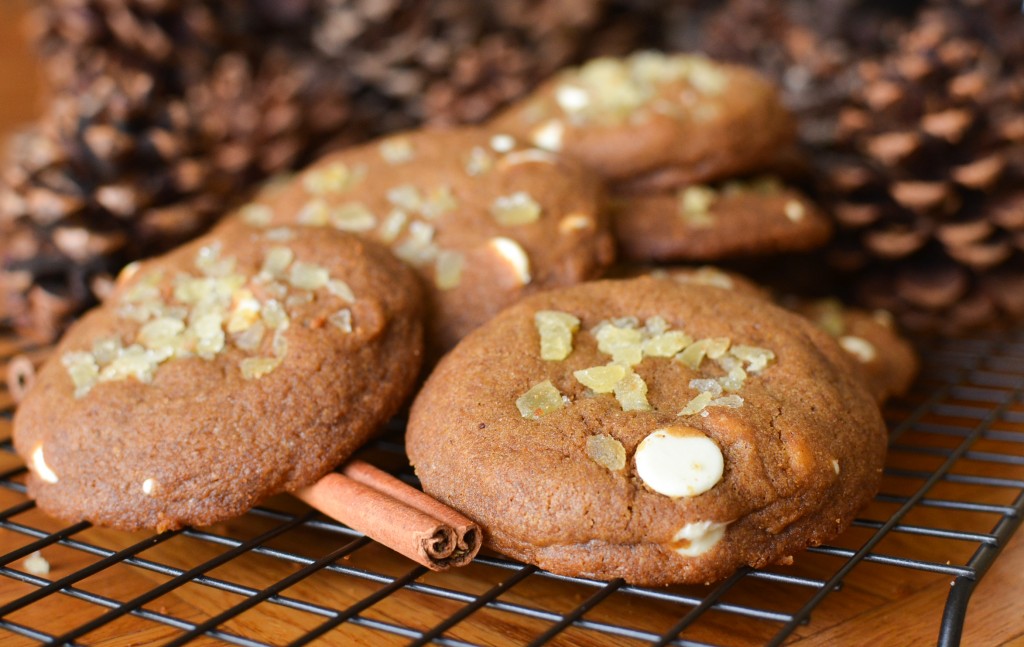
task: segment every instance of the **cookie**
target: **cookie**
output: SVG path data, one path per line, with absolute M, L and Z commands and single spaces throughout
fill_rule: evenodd
M 557 155 L 522 144 L 510 136 L 476 128 L 411 132 L 331 154 L 287 182 L 265 191 L 239 214 L 241 218 L 264 227 L 301 224 L 347 230 L 389 245 L 393 252 L 418 270 L 426 285 L 432 308 L 428 337 L 433 347 L 442 351 L 497 312 L 527 294 L 596 277 L 613 261 L 614 245 L 603 208 L 603 190 L 598 180 L 579 164 Z
M 231 224 L 167 255 L 127 269 L 111 298 L 71 327 L 15 414 L 14 445 L 29 467 L 28 490 L 43 511 L 67 521 L 83 520 L 127 530 L 150 528 L 159 531 L 190 525 L 205 525 L 241 514 L 268 496 L 310 484 L 345 459 L 377 431 L 405 400 L 417 376 L 422 353 L 421 290 L 415 275 L 381 246 L 341 232 L 295 229 L 258 230 Z
M 912 344 L 901 336 L 895 328 L 892 315 L 883 310 L 871 312 L 845 306 L 837 299 L 820 299 L 812 300 L 791 298 L 784 301 L 785 305 L 810 319 L 835 338 L 841 347 L 855 359 L 869 388 L 880 404 L 893 397 L 905 394 L 911 386 L 919 371 L 919 362 Z
M 636 261 L 664 261 L 705 262 L 814 249 L 828 241 L 832 230 L 829 220 L 815 205 L 798 191 L 784 186 L 775 178 L 767 176 L 744 181 L 733 180 L 714 186 L 700 184 L 690 185 L 673 192 L 616 196 L 613 208 L 613 225 L 622 257 Z
M 780 305 L 806 317 L 832 336 L 855 362 L 868 388 L 880 404 L 895 396 L 903 395 L 908 391 L 918 372 L 919 362 L 912 344 L 901 336 L 895 327 L 892 316 L 882 309 L 871 312 L 846 306 L 835 298 L 815 299 L 786 296 L 779 301 Z M 742 275 L 710 266 L 648 269 L 636 269 L 633 276 L 647 275 L 683 283 L 707 285 L 734 291 L 766 300 L 775 300 L 770 292 Z
M 625 58 L 599 58 L 561 72 L 494 120 L 493 127 L 520 137 L 544 149 L 561 152 L 578 159 L 612 183 L 628 181 L 663 187 L 716 180 L 771 166 L 781 150 L 790 148 L 795 138 L 794 121 L 784 107 L 774 86 L 754 71 L 741 66 L 716 62 L 698 55 L 639 52 Z
M 699 266 L 678 266 L 656 267 L 621 264 L 616 269 L 615 278 L 634 278 L 645 276 L 661 279 L 668 279 L 686 285 L 693 284 L 716 287 L 765 300 L 773 300 L 770 291 L 740 274 L 709 265 Z
M 831 337 L 807 320 L 765 301 L 715 287 L 641 277 L 633 280 L 592 282 L 527 298 L 470 335 L 441 361 L 413 403 L 407 434 L 407 451 L 425 490 L 480 523 L 493 549 L 557 573 L 651 585 L 713 581 L 745 565 L 756 567 L 789 560 L 796 551 L 835 537 L 877 490 L 885 453 L 886 431 L 879 410 L 847 356 Z

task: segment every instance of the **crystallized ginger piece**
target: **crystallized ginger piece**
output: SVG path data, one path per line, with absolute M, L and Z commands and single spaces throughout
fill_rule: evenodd
M 642 377 L 630 370 L 627 375 L 616 383 L 614 390 L 615 397 L 619 402 L 622 407 L 623 411 L 647 411 L 653 409 L 646 398 L 647 394 L 648 388 Z
M 622 443 L 607 434 L 599 434 L 588 437 L 586 450 L 588 457 L 600 465 L 612 471 L 620 471 L 625 467 L 626 459 L 626 453 Z
M 516 405 L 523 417 L 528 419 L 537 420 L 546 415 L 564 407 L 562 395 L 550 380 L 545 380 L 532 387 L 516 400 Z
M 609 364 L 604 366 L 597 366 L 586 369 L 575 371 L 574 375 L 579 382 L 596 393 L 611 393 L 619 382 L 626 376 L 627 370 L 623 365 L 617 364 Z
M 564 312 L 551 310 L 542 310 L 535 313 L 534 322 L 540 336 L 540 355 L 543 360 L 556 361 L 564 360 L 573 351 L 573 334 L 579 330 L 580 320 L 572 314 Z

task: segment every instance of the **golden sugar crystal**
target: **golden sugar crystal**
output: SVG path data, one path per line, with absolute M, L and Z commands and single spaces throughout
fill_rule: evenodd
M 536 420 L 565 406 L 562 395 L 550 380 L 545 380 L 532 387 L 516 400 L 516 405 L 521 414 L 525 418 Z
M 589 458 L 605 468 L 614 471 L 621 471 L 626 465 L 626 453 L 622 443 L 607 434 L 599 434 L 588 437 L 586 451 Z
M 535 313 L 534 322 L 540 336 L 540 355 L 542 359 L 552 361 L 563 360 L 573 351 L 573 334 L 579 330 L 580 320 L 572 314 L 564 312 L 551 310 L 542 310 Z
M 616 385 L 626 377 L 627 371 L 626 367 L 620 364 L 610 364 L 602 366 L 597 366 L 585 369 L 574 371 L 574 377 L 582 384 L 596 393 L 610 393 L 614 391 Z

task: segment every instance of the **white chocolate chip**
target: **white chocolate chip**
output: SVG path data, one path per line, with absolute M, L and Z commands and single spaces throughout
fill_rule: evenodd
M 541 125 L 532 132 L 531 137 L 532 143 L 540 148 L 550 151 L 556 152 L 561 151 L 565 128 L 561 122 L 553 118 Z
M 723 477 L 724 461 L 721 451 L 716 443 L 697 429 L 686 427 L 670 427 L 653 431 L 638 445 L 634 458 L 638 474 L 647 486 L 656 492 L 674 498 L 696 496 L 713 488 Z
M 858 359 L 861 363 L 867 363 L 872 361 L 876 358 L 877 354 L 875 347 L 868 341 L 860 337 L 847 335 L 839 338 L 838 342 L 843 349 Z
M 147 495 L 151 495 L 153 493 L 155 486 L 155 482 L 153 478 L 148 478 L 143 481 L 141 486 L 142 492 Z
M 490 240 L 489 244 L 498 256 L 502 258 L 512 270 L 518 282 L 524 285 L 529 284 L 532 280 L 529 257 L 520 245 L 515 241 L 506 237 L 495 237 Z
M 590 99 L 586 90 L 577 86 L 567 85 L 560 85 L 555 92 L 555 99 L 561 109 L 567 113 L 574 113 L 579 112 L 587 108 L 590 103 Z
M 686 557 L 697 557 L 707 552 L 719 542 L 724 535 L 727 523 L 708 521 L 687 523 L 677 532 L 673 539 L 676 545 L 673 549 L 679 554 Z
M 43 447 L 40 443 L 31 453 L 31 465 L 33 470 L 40 479 L 47 483 L 54 484 L 58 482 L 58 477 L 54 471 L 49 467 L 45 460 L 43 451 Z
M 23 562 L 24 569 L 30 574 L 41 577 L 48 575 L 50 572 L 50 564 L 41 554 L 41 552 L 37 550 L 26 557 Z
M 838 459 L 832 459 L 831 462 L 834 471 L 836 475 L 840 475 L 840 465 Z
M 512 151 L 515 147 L 515 140 L 512 136 L 505 134 L 497 134 L 492 137 L 489 142 L 491 147 L 495 152 L 502 153 L 507 153 Z
M 804 205 L 800 202 L 796 200 L 788 200 L 784 206 L 784 215 L 792 222 L 797 223 L 804 219 L 806 212 Z

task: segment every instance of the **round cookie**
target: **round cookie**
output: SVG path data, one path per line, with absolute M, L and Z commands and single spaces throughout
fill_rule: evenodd
M 910 388 L 918 371 L 918 360 L 912 345 L 897 333 L 891 315 L 883 310 L 872 312 L 847 307 L 836 299 L 804 299 L 796 297 L 784 297 L 778 304 L 808 318 L 832 336 L 856 363 L 868 388 L 880 404 L 895 396 L 904 394 Z M 771 301 L 775 301 L 768 290 L 739 274 L 722 270 L 712 266 L 678 267 L 636 270 L 631 276 L 648 275 L 657 278 L 674 280 L 679 283 L 708 285 Z
M 654 585 L 707 582 L 727 575 L 739 567 L 787 562 L 796 550 L 828 540 L 845 528 L 879 485 L 887 436 L 879 410 L 845 354 L 829 336 L 805 319 L 759 299 L 712 287 L 642 277 L 626 281 L 600 281 L 538 295 L 515 305 L 466 338 L 440 362 L 412 406 L 406 447 L 425 490 L 480 523 L 492 548 L 557 573 Z
M 774 178 L 764 177 L 748 181 L 729 181 L 719 186 L 691 185 L 674 192 L 639 195 L 626 194 L 615 197 L 612 220 L 622 257 L 638 261 L 681 261 L 702 262 L 813 249 L 825 243 L 831 234 L 831 224 L 818 208 L 798 191 L 785 187 Z
M 493 127 L 520 137 L 544 149 L 562 152 L 579 160 L 611 182 L 639 181 L 646 186 L 669 186 L 714 180 L 771 166 L 782 149 L 788 149 L 795 137 L 795 125 L 772 84 L 749 68 L 709 60 L 699 55 L 640 52 L 624 58 L 599 58 L 557 74 L 527 98 L 509 108 L 492 122 Z
M 810 319 L 836 339 L 841 347 L 854 358 L 876 400 L 881 403 L 892 397 L 905 394 L 913 383 L 919 368 L 918 358 L 911 343 L 899 335 L 895 329 L 892 316 L 885 310 L 871 312 L 847 307 L 835 299 L 823 299 L 811 300 L 791 298 L 783 300 L 786 306 Z
M 333 468 L 381 428 L 407 397 L 417 377 L 422 354 L 421 289 L 415 275 L 381 246 L 345 233 L 294 228 L 263 231 L 233 223 L 167 255 L 126 269 L 110 298 L 71 327 L 15 414 L 14 445 L 29 467 L 28 489 L 43 511 L 67 521 L 85 520 L 126 530 L 150 528 L 162 531 L 188 525 L 205 525 L 241 514 L 268 496 L 308 485 Z
M 235 217 L 266 227 L 297 224 L 343 229 L 388 244 L 394 253 L 416 268 L 425 281 L 433 312 L 427 339 L 437 352 L 453 346 L 461 337 L 522 296 L 552 287 L 574 284 L 597 276 L 613 261 L 614 244 L 603 208 L 603 190 L 596 178 L 575 161 L 522 144 L 510 136 L 476 128 L 413 131 L 326 156 L 291 180 L 264 192 Z

